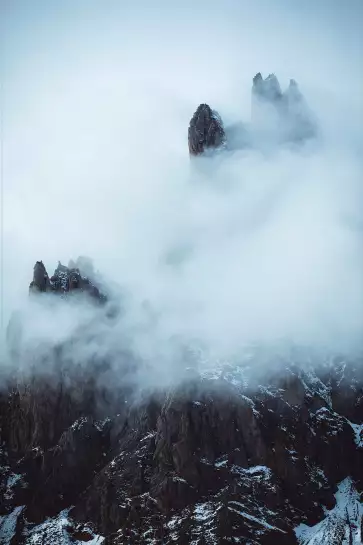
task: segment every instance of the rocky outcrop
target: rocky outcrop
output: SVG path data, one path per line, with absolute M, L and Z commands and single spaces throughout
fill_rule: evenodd
M 194 156 L 199 155 L 209 149 L 215 149 L 223 147 L 225 140 L 225 133 L 222 121 L 218 113 L 210 108 L 209 104 L 200 104 L 193 116 L 190 122 L 188 132 L 188 143 L 190 155 Z
M 206 153 L 211 154 L 215 150 L 228 150 L 245 149 L 249 147 L 258 147 L 267 140 L 271 144 L 300 144 L 317 136 L 317 125 L 295 80 L 291 79 L 288 88 L 283 92 L 275 74 L 270 74 L 264 79 L 260 72 L 253 77 L 251 113 L 251 125 L 238 122 L 224 128 L 223 122 L 219 114 L 206 104 L 200 104 L 189 123 L 188 138 L 189 152 L 191 156 L 198 156 Z
M 49 291 L 51 287 L 49 277 L 45 267 L 42 261 L 37 261 L 34 267 L 33 278 L 32 282 L 30 284 L 29 288 L 30 292 L 44 292 Z
M 81 271 L 81 267 L 89 265 L 85 258 L 79 258 L 76 263 L 71 260 L 68 266 L 64 266 L 59 262 L 53 274 L 50 278 L 42 261 L 37 261 L 34 267 L 33 279 L 29 287 L 30 294 L 48 292 L 64 295 L 71 292 L 85 293 L 102 303 L 106 301 L 106 296 L 100 292 L 99 288 Z

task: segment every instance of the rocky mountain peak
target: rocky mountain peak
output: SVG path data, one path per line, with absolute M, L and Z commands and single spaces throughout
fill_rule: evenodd
M 84 261 L 82 258 L 75 263 L 72 259 L 67 267 L 59 261 L 53 274 L 50 278 L 42 261 L 37 261 L 34 267 L 33 279 L 30 284 L 29 288 L 30 294 L 38 293 L 42 293 L 46 292 L 61 295 L 63 296 L 70 293 L 85 293 L 94 299 L 102 303 L 106 301 L 106 296 L 100 292 L 99 288 L 86 276 L 82 273 L 80 267 Z
M 190 122 L 188 132 L 188 143 L 190 155 L 199 155 L 211 148 L 214 149 L 219 148 L 225 144 L 225 133 L 222 121 L 218 113 L 212 109 L 208 104 L 200 104 L 194 114 Z
M 188 357 L 180 358 L 181 378 L 168 388 L 145 392 L 137 381 L 140 360 L 120 342 L 116 358 L 107 349 L 93 357 L 94 329 L 88 330 L 86 324 L 66 339 L 32 352 L 17 351 L 16 364 L 0 387 L 0 545 L 188 545 L 361 545 L 363 530 L 363 386 L 362 359 L 313 351 L 310 347 L 249 347 L 234 360 L 221 361 L 206 357 L 202 350 L 188 349 Z M 83 257 L 64 265 L 60 262 L 50 278 L 43 261 L 36 261 L 29 292 L 44 301 L 53 294 L 52 305 L 60 302 L 67 312 L 72 295 L 83 294 L 100 303 L 97 316 L 105 330 L 114 326 L 115 313 L 109 313 L 107 297 L 96 280 L 91 261 Z M 273 73 L 264 80 L 259 72 L 254 78 L 252 96 L 276 109 L 287 127 L 286 138 L 303 140 L 315 135 L 306 112 L 304 99 L 293 79 L 284 93 Z M 231 131 L 209 104 L 200 104 L 190 122 L 188 133 L 189 154 L 195 156 L 231 149 Z M 12 333 L 13 346 L 21 342 L 21 323 Z M 86 364 L 79 356 L 87 354 Z

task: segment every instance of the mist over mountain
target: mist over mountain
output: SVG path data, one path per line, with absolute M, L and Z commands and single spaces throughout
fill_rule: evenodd
M 138 4 L 141 10 L 111 3 L 107 11 L 90 2 L 87 18 L 80 7 L 74 9 L 38 2 L 31 11 L 17 2 L 5 9 L 4 100 L 4 304 L 5 323 L 14 309 L 24 304 L 29 272 L 38 258 L 51 269 L 77 255 L 88 255 L 104 275 L 165 314 L 165 326 L 180 335 L 182 329 L 228 346 L 243 337 L 326 334 L 329 326 L 332 339 L 361 325 L 361 159 L 359 123 L 361 107 L 358 31 L 349 8 L 311 12 L 306 8 L 289 9 L 282 3 L 270 8 L 228 1 L 223 9 L 216 3 L 184 4 L 175 9 L 162 2 L 152 11 L 145 2 Z M 206 102 L 220 114 L 227 129 L 238 122 L 248 127 L 251 121 L 251 80 L 259 70 L 265 78 L 274 71 L 284 91 L 294 77 L 307 103 L 317 118 L 322 137 L 299 152 L 285 147 L 276 149 L 277 136 L 274 130 L 254 131 L 254 147 L 233 150 L 198 170 L 190 165 L 186 143 L 188 121 L 200 102 Z M 180 267 L 166 265 L 176 251 L 188 256 Z M 351 22 L 348 39 L 341 27 L 344 20 Z M 198 35 L 197 46 L 185 39 L 188 33 Z M 278 31 L 277 21 L 284 21 L 284 35 Z M 312 24 L 310 13 L 317 14 Z
M 363 14 L 360 2 L 292 5 L 286 2 L 166 2 L 106 3 L 36 2 L 31 6 L 17 0 L 4 6 L 2 22 L 3 245 L 0 371 L 0 543 L 12 544 L 195 544 L 348 545 L 361 543 L 362 525 L 363 315 L 362 198 L 362 42 L 359 21 Z

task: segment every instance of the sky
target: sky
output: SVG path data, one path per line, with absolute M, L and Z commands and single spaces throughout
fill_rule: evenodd
M 42 259 L 51 275 L 59 259 L 64 263 L 81 255 L 90 256 L 103 275 L 131 292 L 137 301 L 129 324 L 131 329 L 140 318 L 136 305 L 148 300 L 159 316 L 158 330 L 145 346 L 161 344 L 175 334 L 196 337 L 227 352 L 250 340 L 292 337 L 308 342 L 351 342 L 363 327 L 362 222 L 362 102 L 363 90 L 361 25 L 363 10 L 361 1 L 240 1 L 105 1 L 1 1 L 1 62 L 3 146 L 3 312 L 5 325 L 13 312 L 28 305 L 28 287 L 35 261 Z M 259 71 L 265 75 L 275 72 L 283 88 L 294 77 L 319 122 L 323 140 L 301 153 L 279 149 L 267 156 L 255 150 L 238 152 L 212 160 L 198 171 L 188 159 L 187 125 L 198 104 L 205 101 L 218 111 L 226 124 L 250 120 L 252 77 Z M 187 255 L 180 265 L 168 265 L 168 255 Z M 32 318 L 39 334 L 50 335 L 43 321 Z

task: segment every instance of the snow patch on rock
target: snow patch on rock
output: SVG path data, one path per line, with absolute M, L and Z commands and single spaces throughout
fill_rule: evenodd
M 0 517 L 0 543 L 3 545 L 11 545 L 12 540 L 15 535 L 18 518 L 21 513 L 23 509 L 23 506 L 19 506 L 14 509 L 10 514 Z
M 326 516 L 322 521 L 311 527 L 301 524 L 295 528 L 295 533 L 300 545 L 331 545 L 338 542 L 342 545 L 361 545 L 362 541 L 361 527 L 362 527 L 363 506 L 361 502 L 361 496 L 357 491 L 350 477 L 348 477 L 339 484 L 337 493 L 335 494 L 336 504 L 334 508 L 326 511 Z
M 359 448 L 363 447 L 363 424 L 357 424 L 353 423 L 348 420 L 347 421 L 352 428 L 354 432 L 355 436 L 355 442 L 358 448 Z

